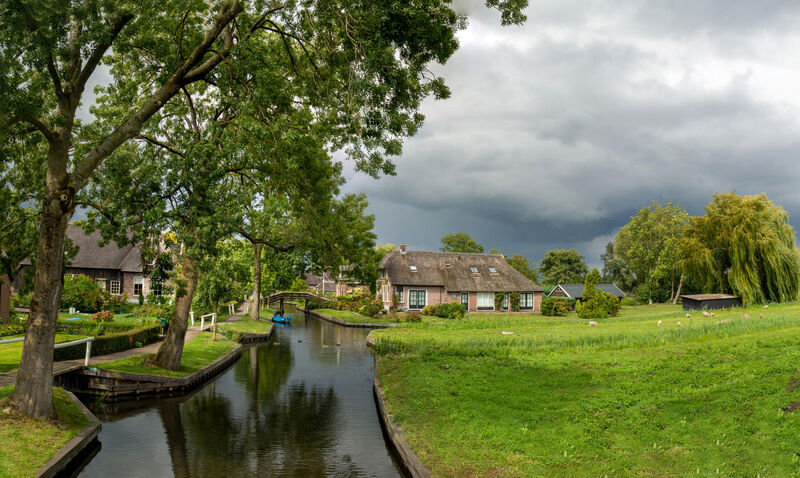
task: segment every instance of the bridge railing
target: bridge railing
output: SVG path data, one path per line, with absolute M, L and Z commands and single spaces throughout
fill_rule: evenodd
M 89 365 L 91 353 L 91 345 L 95 338 L 96 337 L 89 337 L 87 338 L 79 339 L 67 342 L 57 343 L 54 345 L 54 349 L 62 348 L 74 345 L 78 345 L 84 343 L 86 344 L 86 348 L 84 365 L 88 367 Z M 24 341 L 24 337 L 20 337 L 18 338 L 0 340 L 0 345 L 4 344 L 21 342 Z

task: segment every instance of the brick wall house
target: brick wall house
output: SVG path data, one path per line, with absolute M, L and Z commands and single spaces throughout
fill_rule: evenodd
M 160 293 L 160 288 L 151 286 L 150 278 L 144 274 L 140 249 L 138 245 L 131 245 L 119 246 L 114 240 L 100 246 L 102 239 L 98 231 L 87 235 L 79 226 L 69 224 L 67 231 L 67 236 L 78 249 L 77 254 L 65 268 L 64 276 L 77 275 L 87 275 L 96 281 L 100 287 L 108 291 L 113 295 L 121 295 L 127 292 L 128 300 L 132 302 L 138 301 L 138 294 L 146 296 L 151 292 Z M 21 271 L 12 285 L 15 290 L 19 290 L 26 274 L 32 272 L 31 262 L 26 260 L 21 263 Z
M 509 265 L 502 255 L 488 254 L 417 251 L 407 251 L 404 243 L 400 248 L 387 254 L 380 263 L 380 277 L 377 283 L 377 293 L 386 308 L 390 307 L 396 297 L 398 308 L 409 310 L 420 310 L 426 305 L 434 305 L 446 302 L 462 302 L 470 312 L 495 311 L 495 293 L 502 293 L 506 296 L 499 311 L 510 310 L 511 293 L 520 293 L 520 311 L 540 311 L 543 289 Z

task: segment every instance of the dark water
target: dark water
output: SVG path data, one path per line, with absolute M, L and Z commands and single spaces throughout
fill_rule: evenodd
M 400 476 L 383 439 L 372 393 L 373 360 L 364 342 L 368 330 L 344 328 L 295 312 L 292 325 L 277 327 L 271 342 L 244 349 L 240 360 L 216 379 L 188 395 L 111 403 L 86 403 L 104 423 L 100 436 L 101 450 L 81 471 L 80 476 L 182 477 L 265 476 L 313 477 L 318 476 Z

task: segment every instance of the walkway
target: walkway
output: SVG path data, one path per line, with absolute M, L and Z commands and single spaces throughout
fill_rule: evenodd
M 96 356 L 92 356 L 90 360 L 90 365 L 94 365 L 130 357 L 135 355 L 150 354 L 156 353 L 164 340 L 160 340 L 142 347 L 133 348 L 109 354 Z M 53 367 L 53 377 L 84 367 L 84 359 L 77 359 L 54 362 Z M 14 385 L 16 380 L 17 370 L 12 371 L 0 374 L 0 387 Z M 189 326 L 185 335 L 184 344 L 189 342 L 198 336 L 201 331 L 199 325 Z M 245 306 L 243 305 L 237 313 L 228 316 L 224 322 L 234 322 L 240 320 L 244 315 L 241 309 Z M 207 330 L 210 326 L 210 322 L 203 327 Z

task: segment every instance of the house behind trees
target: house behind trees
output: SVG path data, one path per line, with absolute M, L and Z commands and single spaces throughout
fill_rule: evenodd
M 402 310 L 419 311 L 425 306 L 449 302 L 461 302 L 470 312 L 495 311 L 495 297 L 497 293 L 503 293 L 503 301 L 498 311 L 511 310 L 511 294 L 520 293 L 520 311 L 540 311 L 543 289 L 510 266 L 502 255 L 454 252 L 406 251 L 406 244 L 401 244 L 400 249 L 390 252 L 380 261 L 380 276 L 377 282 L 377 292 L 385 308 L 395 305 Z

